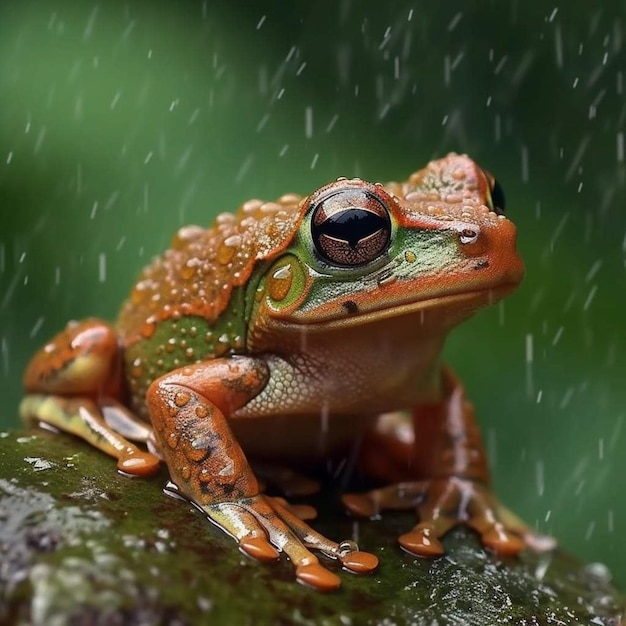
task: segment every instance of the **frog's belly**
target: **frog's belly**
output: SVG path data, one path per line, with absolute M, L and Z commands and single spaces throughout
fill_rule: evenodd
M 420 348 L 411 352 L 397 334 L 386 335 L 382 332 L 378 336 L 369 334 L 367 346 L 358 346 L 359 337 L 349 335 L 346 341 L 308 345 L 307 353 L 295 354 L 287 360 L 274 355 L 264 356 L 270 371 L 270 380 L 263 391 L 231 416 L 231 427 L 247 454 L 254 457 L 276 460 L 285 459 L 319 458 L 347 448 L 370 428 L 380 414 L 412 408 L 423 403 L 437 402 L 440 398 L 440 362 L 438 357 L 443 342 L 440 337 L 432 336 L 413 343 Z

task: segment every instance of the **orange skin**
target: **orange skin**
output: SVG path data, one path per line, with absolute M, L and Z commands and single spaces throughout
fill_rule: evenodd
M 486 458 L 471 406 L 460 383 L 438 359 L 446 334 L 456 324 L 512 291 L 523 277 L 523 265 L 515 249 L 515 227 L 502 213 L 503 197 L 493 178 L 465 156 L 450 154 L 412 175 L 406 183 L 375 184 L 341 178 L 304 198 L 291 193 L 274 202 L 247 201 L 235 215 L 221 214 L 212 228 L 186 227 L 176 235 L 169 250 L 143 270 L 114 327 L 97 319 L 71 324 L 33 357 L 23 378 L 27 394 L 20 407 L 24 419 L 42 421 L 79 436 L 118 460 L 118 469 L 131 474 L 150 475 L 164 460 L 177 490 L 238 541 L 241 550 L 262 561 L 275 560 L 283 550 L 294 563 L 297 580 L 323 591 L 338 588 L 341 579 L 321 564 L 311 549 L 339 560 L 345 569 L 362 574 L 374 570 L 379 561 L 350 542 L 335 543 L 316 532 L 300 518 L 311 516 L 310 507 L 290 507 L 284 500 L 263 495 L 248 459 L 274 467 L 270 475 L 291 492 L 308 492 L 317 484 L 293 473 L 277 473 L 276 464 L 320 461 L 324 456 L 342 454 L 365 433 L 360 465 L 371 477 L 391 485 L 363 494 L 346 494 L 343 503 L 353 514 L 371 516 L 387 508 L 416 508 L 420 522 L 398 539 L 404 550 L 424 557 L 443 554 L 442 535 L 461 522 L 475 529 L 488 547 L 503 555 L 515 555 L 526 546 L 551 548 L 551 541 L 537 536 L 491 495 Z

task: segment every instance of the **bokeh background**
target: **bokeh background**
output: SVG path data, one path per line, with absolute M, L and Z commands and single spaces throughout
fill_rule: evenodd
M 90 2 L 21 0 L 0 7 L 0 426 L 16 428 L 21 373 L 29 355 L 69 319 L 91 315 L 113 318 L 140 268 L 167 245 L 173 232 L 183 223 L 209 224 L 218 211 L 232 210 L 249 197 L 272 199 L 290 190 L 305 193 L 340 175 L 380 180 L 402 179 L 429 160 L 452 150 L 468 153 L 497 176 L 506 192 L 509 214 L 519 227 L 519 245 L 527 264 L 527 279 L 517 294 L 458 329 L 447 345 L 447 357 L 465 381 L 481 419 L 499 494 L 513 509 L 581 558 L 607 564 L 621 588 L 626 588 L 626 344 L 624 314 L 626 239 L 625 149 L 626 11 L 621 0 L 604 0 L 601 6 L 576 0 L 559 7 L 537 0 L 419 2 L 283 1 Z

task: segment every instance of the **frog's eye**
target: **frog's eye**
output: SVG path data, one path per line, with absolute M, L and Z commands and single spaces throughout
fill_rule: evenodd
M 494 177 L 491 193 L 491 198 L 494 210 L 497 214 L 505 215 L 505 195 L 502 187 Z
M 505 197 L 503 189 L 495 177 L 488 172 L 484 171 L 485 176 L 489 185 L 488 198 L 487 197 L 489 208 L 500 215 L 505 215 Z
M 380 197 L 369 191 L 349 188 L 335 191 L 319 200 L 313 208 L 311 223 L 311 234 L 318 253 L 328 262 L 334 265 L 352 267 L 368 263 L 380 256 L 388 247 L 391 234 L 391 221 L 387 207 Z

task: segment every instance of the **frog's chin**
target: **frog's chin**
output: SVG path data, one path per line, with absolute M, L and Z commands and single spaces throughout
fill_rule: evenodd
M 515 290 L 519 283 L 511 283 L 489 288 L 453 292 L 410 302 L 401 302 L 387 307 L 362 311 L 355 307 L 339 304 L 343 310 L 338 310 L 335 316 L 332 312 L 325 317 L 308 316 L 304 319 L 293 318 L 281 321 L 279 326 L 315 332 L 349 328 L 406 316 L 417 317 L 417 322 L 429 326 L 450 327 L 469 317 L 479 309 L 492 305 Z

